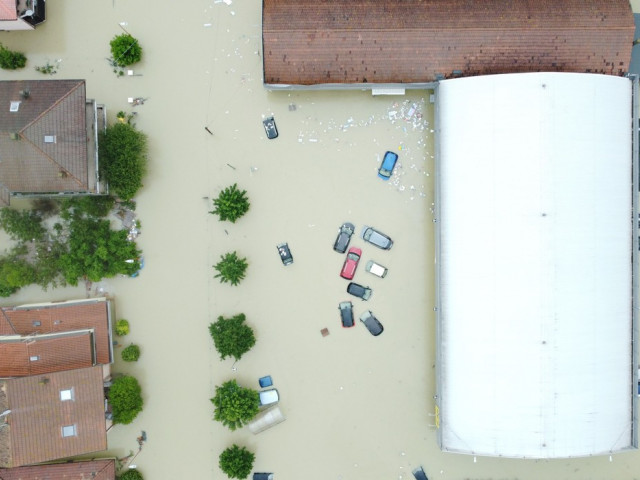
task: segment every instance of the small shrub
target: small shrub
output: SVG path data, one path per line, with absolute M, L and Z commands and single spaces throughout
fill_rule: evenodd
M 24 68 L 26 64 L 26 57 L 23 53 L 17 52 L 12 51 L 0 44 L 0 68 L 4 69 L 13 70 L 20 68 Z
M 51 65 L 47 60 L 47 63 L 43 66 L 34 66 L 35 70 L 43 74 L 48 75 L 53 75 L 57 73 L 57 66 L 55 65 Z
M 138 360 L 140 355 L 140 349 L 136 344 L 131 344 L 122 350 L 121 355 L 122 359 L 127 362 L 134 362 Z
M 221 257 L 221 261 L 212 267 L 218 272 L 213 278 L 219 278 L 221 283 L 230 283 L 235 286 L 242 280 L 245 278 L 245 275 L 248 264 L 245 258 L 239 258 L 235 251 L 231 253 L 227 253 Z
M 129 323 L 127 319 L 121 319 L 116 322 L 115 331 L 117 336 L 126 336 L 130 331 Z
M 110 43 L 112 57 L 114 66 L 125 67 L 141 60 L 142 54 L 142 49 L 138 42 L 138 40 L 129 34 L 122 34 L 114 37 Z
M 234 444 L 233 446 L 228 448 L 222 452 L 219 458 L 219 468 L 230 478 L 243 479 L 247 478 L 252 469 L 255 458 L 255 455 L 244 447 L 241 448 Z
M 122 474 L 118 476 L 117 477 L 118 480 L 143 480 L 143 477 L 141 473 L 136 469 L 129 469 Z
M 20 211 L 7 207 L 0 209 L 0 226 L 12 239 L 27 242 L 34 240 L 41 240 L 47 232 L 42 224 L 42 219 L 38 212 L 31 210 L 24 210 Z

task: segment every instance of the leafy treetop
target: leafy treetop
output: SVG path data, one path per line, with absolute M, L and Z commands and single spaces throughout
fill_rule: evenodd
M 219 315 L 217 322 L 209 324 L 209 331 L 214 343 L 216 349 L 223 361 L 227 356 L 231 356 L 236 360 L 238 360 L 255 345 L 255 338 L 253 330 L 248 325 L 244 324 L 246 316 L 242 313 L 227 319 Z
M 215 407 L 214 414 L 214 420 L 219 421 L 233 431 L 240 428 L 253 419 L 259 410 L 259 396 L 258 392 L 252 389 L 239 386 L 235 380 L 231 380 L 224 383 L 220 386 L 216 386 L 216 394 L 211 400 Z
M 230 478 L 243 479 L 247 478 L 252 469 L 255 458 L 255 455 L 244 447 L 239 447 L 235 444 L 231 447 L 229 447 L 222 452 L 219 458 L 219 468 Z
M 217 198 L 213 200 L 214 210 L 209 212 L 209 213 L 218 215 L 220 221 L 228 220 L 234 223 L 248 211 L 250 206 L 250 202 L 246 196 L 246 190 L 239 191 L 236 183 L 231 186 L 226 188 L 219 194 Z
M 109 390 L 108 398 L 112 408 L 113 420 L 116 423 L 127 424 L 131 423 L 142 409 L 143 405 L 143 400 L 141 394 L 141 388 L 137 380 L 134 377 L 127 375 L 115 378 Z

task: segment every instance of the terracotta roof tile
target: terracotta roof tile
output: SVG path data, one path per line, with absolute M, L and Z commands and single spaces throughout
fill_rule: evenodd
M 100 460 L 82 461 L 67 463 L 41 465 L 18 467 L 7 469 L 0 469 L 0 480 L 110 480 L 115 480 L 115 459 L 98 459 Z
M 88 191 L 89 179 L 86 116 L 86 99 L 85 84 L 83 80 L 24 80 L 24 81 L 0 81 L 0 150 L 1 154 L 0 171 L 0 184 L 12 192 L 34 193 L 51 192 L 71 192 Z M 20 102 L 17 112 L 10 112 L 11 102 Z M 45 136 L 55 136 L 55 143 L 45 143 Z M 20 91 L 29 91 L 28 99 L 21 96 Z
M 37 335 L 70 332 L 81 330 L 92 330 L 94 335 L 96 360 L 98 364 L 107 364 L 112 363 L 111 306 L 109 301 L 103 298 L 67 302 L 36 305 L 28 305 L 0 308 L 0 335 Z
M 445 76 L 544 71 L 588 72 L 621 75 L 628 71 L 635 25 L 628 0 L 492 0 L 473 2 L 465 0 L 405 0 L 398 2 L 371 0 L 263 0 L 263 46 L 264 80 L 266 84 L 307 85 L 329 83 L 416 83 L 435 81 L 439 73 Z
M 103 372 L 101 365 L 89 368 L 11 379 L 0 382 L 0 388 L 5 390 L 10 413 L 7 418 L 9 426 L 1 430 L 9 429 L 11 455 L 8 462 L 0 466 L 5 467 L 14 467 L 50 461 L 105 450 L 107 446 L 104 401 Z M 62 427 L 75 425 L 75 436 L 62 437 Z M 72 388 L 73 400 L 61 401 L 60 392 Z
M 0 20 L 17 20 L 17 10 L 16 6 L 17 2 L 16 0 L 0 0 Z

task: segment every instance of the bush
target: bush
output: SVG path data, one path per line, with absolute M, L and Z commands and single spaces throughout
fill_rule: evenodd
M 129 469 L 122 474 L 118 476 L 117 477 L 118 480 L 143 480 L 143 477 L 141 473 L 136 469 Z
M 244 279 L 246 270 L 248 265 L 246 258 L 239 258 L 235 251 L 231 253 L 227 253 L 223 256 L 221 256 L 221 261 L 212 267 L 218 272 L 213 278 L 219 278 L 221 283 L 230 283 L 235 286 L 242 280 Z
M 243 426 L 254 418 L 257 414 L 259 410 L 259 393 L 255 390 L 239 386 L 235 380 L 230 380 L 220 386 L 216 386 L 216 393 L 214 397 L 209 400 L 215 405 L 214 416 L 214 420 L 219 421 L 233 431 Z
M 130 330 L 129 321 L 125 319 L 121 319 L 116 322 L 115 331 L 116 335 L 120 336 L 124 336 L 128 334 Z
M 209 324 L 209 331 L 214 343 L 216 349 L 223 360 L 228 356 L 231 356 L 238 360 L 255 345 L 255 338 L 253 330 L 249 326 L 244 324 L 246 316 L 242 313 L 231 318 L 226 318 L 219 316 L 217 322 Z
M 218 215 L 220 221 L 228 220 L 234 223 L 248 211 L 250 206 L 250 202 L 246 197 L 246 190 L 239 191 L 236 183 L 230 187 L 225 188 L 218 196 L 217 198 L 213 200 L 214 210 L 209 212 L 209 213 Z
M 129 34 L 122 34 L 114 37 L 110 43 L 112 57 L 114 65 L 121 67 L 125 67 L 141 60 L 142 54 L 142 49 L 138 42 L 138 40 Z
M 13 70 L 25 67 L 27 61 L 26 57 L 23 53 L 17 52 L 12 51 L 0 44 L 0 68 L 4 69 Z
M 247 478 L 252 469 L 255 458 L 255 455 L 244 447 L 241 448 L 234 444 L 233 446 L 228 448 L 222 452 L 219 458 L 219 468 L 230 478 L 244 479 Z
M 121 355 L 122 359 L 127 362 L 134 362 L 138 360 L 140 356 L 140 349 L 136 344 L 131 344 L 122 350 Z
M 122 200 L 131 200 L 142 186 L 142 178 L 146 172 L 147 136 L 136 129 L 132 124 L 117 122 L 107 128 L 105 132 L 101 132 L 99 142 L 100 171 L 115 194 Z
M 128 424 L 131 423 L 142 409 L 143 405 L 143 400 L 141 394 L 141 388 L 137 380 L 133 376 L 125 375 L 115 379 L 109 389 L 108 398 L 111 405 L 113 418 L 114 423 Z

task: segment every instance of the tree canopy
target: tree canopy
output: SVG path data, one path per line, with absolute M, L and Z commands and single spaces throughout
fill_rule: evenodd
M 141 388 L 137 380 L 133 376 L 125 375 L 115 379 L 109 389 L 108 398 L 112 409 L 113 421 L 116 423 L 127 424 L 131 423 L 142 409 L 143 405 L 143 400 L 141 394 Z
M 145 134 L 137 130 L 133 124 L 116 122 L 100 134 L 99 145 L 100 171 L 108 183 L 110 190 L 122 200 L 131 200 L 142 186 L 142 179 L 146 172 L 147 158 L 147 138 Z
M 221 255 L 221 261 L 212 267 L 218 272 L 213 278 L 219 278 L 221 283 L 230 283 L 235 286 L 242 280 L 245 278 L 245 274 L 248 264 L 245 258 L 239 258 L 236 251 Z
M 136 63 L 142 59 L 142 48 L 139 44 L 138 40 L 129 34 L 123 33 L 124 34 L 116 35 L 110 42 L 111 52 L 114 64 L 119 67 L 124 67 Z
M 128 469 L 123 473 L 117 476 L 117 480 L 143 480 L 143 477 L 141 473 L 136 469 Z
M 11 50 L 7 48 L 0 43 L 0 68 L 5 69 L 13 70 L 17 69 L 22 68 L 26 65 L 27 58 L 23 53 Z
M 214 420 L 219 421 L 226 426 L 232 431 L 242 427 L 256 416 L 259 410 L 259 396 L 258 392 L 252 389 L 239 386 L 235 380 L 231 380 L 224 383 L 220 386 L 216 386 L 216 394 L 211 400 L 215 407 L 214 414 Z
M 209 213 L 218 215 L 220 221 L 228 220 L 234 223 L 248 211 L 250 206 L 250 202 L 246 196 L 246 190 L 239 191 L 236 183 L 230 186 L 221 191 L 217 198 L 213 200 L 214 210 L 209 212 Z
M 235 444 L 231 447 L 229 447 L 222 452 L 219 458 L 219 468 L 230 478 L 243 479 L 247 478 L 252 469 L 255 458 L 255 455 L 244 447 L 239 447 Z
M 223 361 L 227 356 L 231 356 L 236 360 L 238 360 L 255 345 L 255 338 L 253 330 L 249 326 L 244 323 L 246 319 L 245 315 L 242 313 L 229 318 L 225 318 L 219 315 L 217 322 L 209 324 L 209 331 L 214 343 L 216 349 Z

